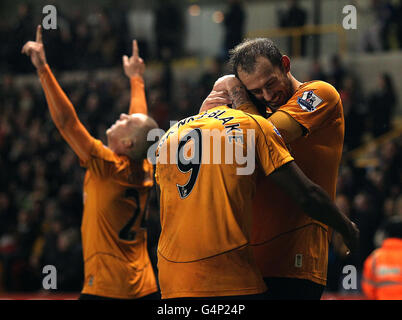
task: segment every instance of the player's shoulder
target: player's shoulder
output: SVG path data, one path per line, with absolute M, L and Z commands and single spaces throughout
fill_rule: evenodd
M 325 110 L 331 110 L 327 107 L 333 107 L 337 105 L 340 100 L 340 96 L 336 89 L 330 84 L 326 82 L 322 81 L 310 81 L 302 84 L 296 91 L 286 104 L 281 107 L 280 110 L 286 110 L 295 106 L 299 106 L 302 110 L 310 112 L 315 110 L 320 107 L 326 106 Z
M 122 155 L 118 154 L 109 148 L 108 146 L 104 145 L 102 141 L 95 139 L 91 154 L 92 160 L 98 163 L 97 167 L 99 171 L 100 168 L 104 168 L 104 170 L 108 171 L 110 170 L 106 168 L 114 168 L 113 170 L 117 172 L 123 171 L 133 166 L 133 161 L 126 155 Z M 100 165 L 101 162 L 104 165 Z
M 243 112 L 245 116 L 245 120 L 246 119 L 252 123 L 269 123 L 269 121 L 267 119 L 260 115 L 254 114 Z
M 121 156 L 117 154 L 108 147 L 104 145 L 102 141 L 95 138 L 92 148 L 91 156 L 97 159 L 99 159 L 103 160 L 107 162 L 118 162 L 127 161 L 127 157 Z
M 104 145 L 102 141 L 95 139 L 91 151 L 89 159 L 86 161 L 81 163 L 81 165 L 87 168 L 94 176 L 103 177 L 103 178 L 108 177 L 112 175 L 118 175 L 125 172 L 130 172 L 132 169 L 132 162 L 128 156 L 123 155 L 119 155 L 112 150 L 108 147 Z
M 247 116 L 250 123 L 250 127 L 255 129 L 259 128 L 258 129 L 266 135 L 272 135 L 274 134 L 282 138 L 282 137 L 279 131 L 275 126 L 270 120 L 263 117 L 264 116 L 254 114 L 246 113 Z
M 339 100 L 340 96 L 339 92 L 338 92 L 334 86 L 327 82 L 319 80 L 315 80 L 304 83 L 297 91 L 299 93 L 312 91 L 314 94 L 319 96 L 326 100 Z

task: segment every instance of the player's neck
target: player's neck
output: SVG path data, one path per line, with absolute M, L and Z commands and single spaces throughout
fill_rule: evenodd
M 291 82 L 292 88 L 292 94 L 294 94 L 299 88 L 303 83 L 303 82 L 298 81 L 289 71 L 289 78 Z

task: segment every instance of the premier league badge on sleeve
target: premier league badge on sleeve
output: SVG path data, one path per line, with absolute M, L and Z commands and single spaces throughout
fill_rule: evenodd
M 296 100 L 302 109 L 308 112 L 313 112 L 316 108 L 323 100 L 319 97 L 312 91 L 307 91 L 303 93 L 302 97 L 300 97 Z
M 272 124 L 274 132 L 280 137 L 282 138 L 282 137 L 278 129 Z

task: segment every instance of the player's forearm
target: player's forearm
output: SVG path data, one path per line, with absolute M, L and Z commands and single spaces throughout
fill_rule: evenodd
M 45 94 L 51 116 L 60 133 L 66 141 L 78 156 L 81 159 L 85 161 L 90 158 L 90 153 L 93 141 L 92 137 L 79 120 L 72 104 L 62 89 L 53 75 L 48 65 L 46 65 L 45 68 L 38 70 L 39 77 Z
M 245 89 L 242 85 L 238 84 L 240 85 L 235 85 L 230 87 L 228 91 L 228 93 L 233 103 L 233 108 L 237 108 L 242 105 L 248 104 L 252 104 L 252 103 Z
M 228 90 L 229 96 L 232 101 L 232 108 L 253 114 L 259 114 L 258 110 L 257 109 L 248 95 L 246 90 L 245 89 L 242 85 L 238 84 L 233 86 Z
M 74 126 L 79 121 L 75 110 L 72 104 L 62 89 L 52 73 L 49 66 L 45 65 L 46 66 L 38 71 L 39 78 L 43 88 L 48 105 L 51 116 L 55 124 L 59 130 L 63 131 L 66 127 L 70 126 Z
M 347 238 L 350 234 L 351 221 L 341 212 L 338 209 L 325 192 L 324 190 L 317 185 L 311 185 L 309 189 L 309 193 L 307 197 L 303 200 L 301 200 L 301 204 L 304 212 L 312 218 L 325 224 L 339 232 L 343 236 Z
M 144 82 L 143 78 L 139 76 L 135 76 L 130 78 L 131 92 L 130 106 L 129 110 L 129 114 L 138 113 L 147 114 L 147 105 L 145 93 Z

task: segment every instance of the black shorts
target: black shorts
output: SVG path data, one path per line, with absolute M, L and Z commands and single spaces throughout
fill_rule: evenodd
M 267 295 L 269 300 L 320 300 L 323 292 L 326 286 L 321 285 L 309 280 L 293 278 L 263 278 L 268 288 Z
M 190 297 L 176 298 L 164 299 L 167 300 L 198 300 L 202 301 L 219 300 L 266 300 L 267 298 L 267 292 L 263 292 L 265 293 L 248 295 L 227 296 L 221 296 L 201 297 Z
M 119 300 L 160 300 L 160 292 L 156 292 L 142 297 L 140 298 L 127 299 L 123 299 L 107 297 L 100 296 L 88 294 L 80 294 L 78 300 L 108 300 L 112 301 Z

